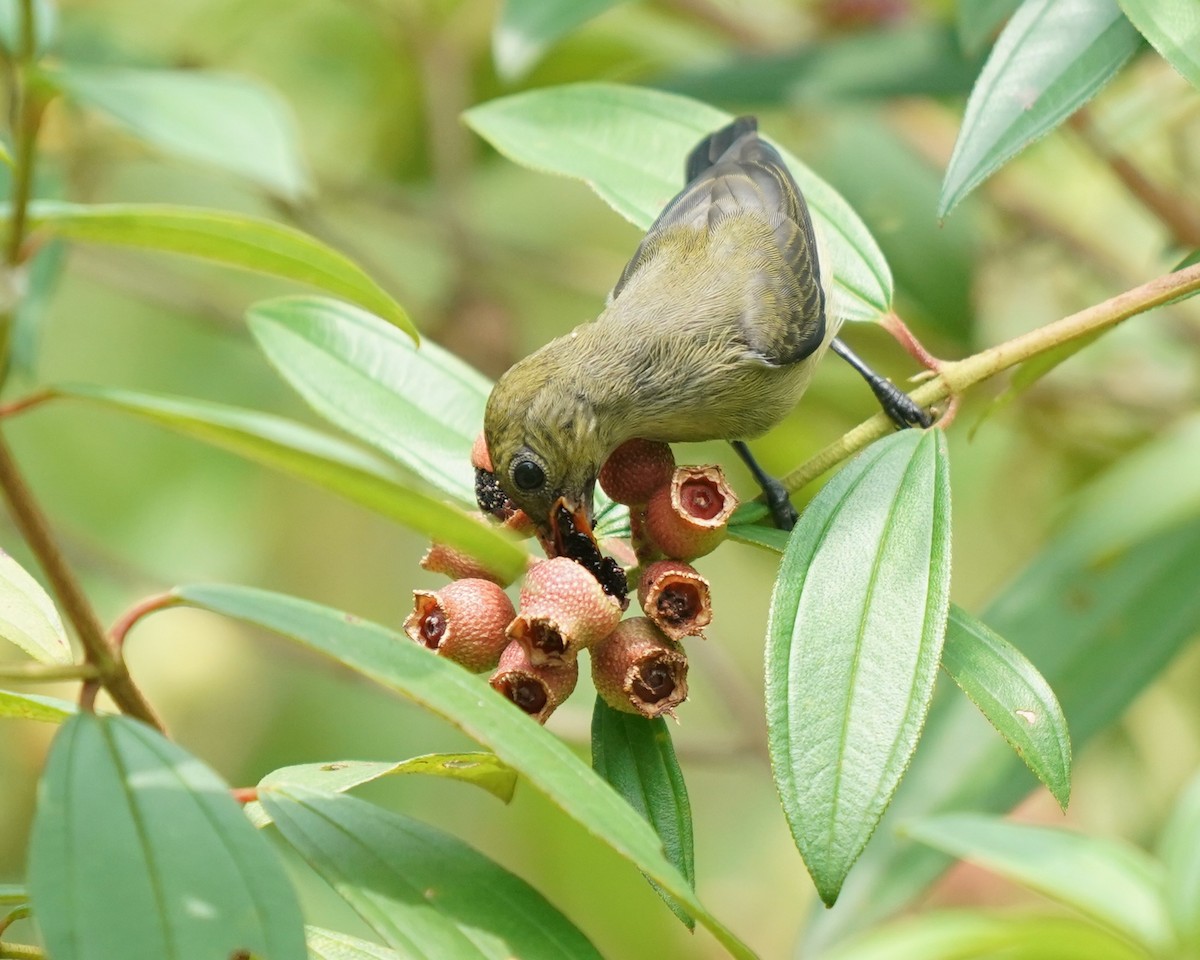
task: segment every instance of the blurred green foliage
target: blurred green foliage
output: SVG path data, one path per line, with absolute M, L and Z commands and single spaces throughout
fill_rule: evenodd
M 990 20 L 962 21 L 968 53 L 954 43 L 955 13 L 945 2 L 664 0 L 616 5 L 545 51 L 523 76 L 504 80 L 491 59 L 499 4 L 477 0 L 71 0 L 60 5 L 56 55 L 84 73 L 113 67 L 216 72 L 284 103 L 299 151 L 285 174 L 178 145 L 180 124 L 148 133 L 84 97 L 52 103 L 44 122 L 37 194 L 79 202 L 192 204 L 264 216 L 300 227 L 356 260 L 405 308 L 423 334 L 494 377 L 518 357 L 596 313 L 640 235 L 580 184 L 521 169 L 494 153 L 459 120 L 464 109 L 502 94 L 582 79 L 642 83 L 699 96 L 726 110 L 754 110 L 767 131 L 841 191 L 872 230 L 896 275 L 899 311 L 935 352 L 955 357 L 1056 319 L 1168 269 L 1199 244 L 1165 221 L 1111 161 L 1123 157 L 1185 211 L 1200 208 L 1200 98 L 1164 61 L 1144 52 L 1087 109 L 1091 138 L 1066 128 L 1029 149 L 938 225 L 936 199 Z M 414 589 L 438 584 L 417 566 L 425 541 L 367 511 L 208 447 L 88 405 L 63 403 L 16 418 L 4 428 L 106 623 L 140 597 L 182 582 L 239 582 L 303 596 L 398 627 Z M 1194 414 L 1200 394 L 1200 299 L 1130 321 L 1034 384 L 967 437 L 989 397 L 975 390 L 948 436 L 954 470 L 954 600 L 976 611 L 1062 529 L 1069 505 L 1090 480 Z M 121 247 L 51 245 L 39 252 L 18 328 L 9 400 L 34 385 L 75 381 L 200 398 L 318 422 L 256 349 L 242 316 L 252 302 L 295 289 L 282 282 Z M 234 784 L 251 784 L 276 766 L 336 759 L 389 760 L 471 748 L 471 741 L 429 714 L 270 636 L 196 611 L 161 613 L 138 628 L 129 645 L 130 666 L 178 741 Z M 767 768 L 762 720 L 762 642 L 777 555 L 732 543 L 703 562 L 718 605 L 707 645 L 694 648 L 692 698 L 674 736 L 695 819 L 697 891 L 765 957 L 790 956 L 816 895 L 791 842 Z M 708 934 L 689 935 L 632 867 L 523 785 L 510 806 L 436 778 L 388 778 L 361 793 L 467 840 L 541 889 L 609 957 L 724 956 Z M 1192 649 L 1079 756 L 1069 825 L 1143 841 L 1155 835 L 1186 775 L 1200 765 L 1200 660 Z M 830 360 L 799 408 L 757 448 L 766 467 L 782 473 L 874 411 L 873 400 L 852 371 Z M 52 727 L 7 719 L 0 728 L 0 884 L 21 879 L 29 821 Z M 1193 536 L 1198 499 L 1179 493 L 1180 458 L 1143 456 L 1149 467 L 1116 496 L 1093 497 L 1096 526 L 1121 529 L 1162 486 L 1174 491 L 1167 521 Z M 367 931 L 326 888 L 295 869 L 309 922 L 364 936 Z M 898 381 L 916 371 L 880 328 L 864 324 L 846 331 L 855 348 Z M 935 891 L 940 904 L 1006 903 L 1008 890 L 958 873 Z M 583 754 L 588 741 L 590 697 L 582 690 L 549 724 Z M 719 444 L 682 450 L 680 458 L 723 461 L 745 492 L 750 479 Z M 1028 801 L 1029 816 L 1059 822 L 1048 792 Z M 203 125 L 236 152 L 245 126 Z M 1 545 L 36 571 L 7 520 Z M 928 749 L 959 757 L 949 735 Z

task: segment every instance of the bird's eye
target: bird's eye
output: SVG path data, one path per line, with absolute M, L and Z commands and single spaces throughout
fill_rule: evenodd
M 545 481 L 545 474 L 540 465 L 531 459 L 522 459 L 515 464 L 512 469 L 512 475 L 513 481 L 517 487 L 524 491 L 532 491 L 541 487 Z

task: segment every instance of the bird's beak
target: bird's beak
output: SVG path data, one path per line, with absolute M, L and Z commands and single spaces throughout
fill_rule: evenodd
M 581 559 L 578 546 L 583 539 L 594 548 L 596 543 L 592 528 L 590 496 L 585 496 L 584 502 L 576 503 L 565 497 L 559 497 L 550 511 L 548 531 L 539 535 L 548 557 L 567 556 L 573 559 Z

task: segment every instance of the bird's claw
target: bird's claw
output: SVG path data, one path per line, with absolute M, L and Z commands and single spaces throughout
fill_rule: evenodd
M 883 410 L 899 429 L 914 427 L 929 428 L 934 421 L 927 410 L 915 403 L 909 395 L 898 388 L 890 381 L 883 378 L 879 378 L 869 383 Z
M 776 527 L 782 530 L 791 531 L 797 522 L 799 515 L 791 501 L 788 493 L 781 482 L 773 478 L 768 478 L 767 482 L 762 483 L 765 503 L 769 508 Z

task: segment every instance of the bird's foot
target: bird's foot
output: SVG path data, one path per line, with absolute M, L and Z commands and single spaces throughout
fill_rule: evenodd
M 929 412 L 914 402 L 910 396 L 885 378 L 877 377 L 868 382 L 883 410 L 899 429 L 914 427 L 928 428 L 934 422 Z
M 790 531 L 794 528 L 799 516 L 786 489 L 780 481 L 768 476 L 762 483 L 765 503 L 769 508 L 776 527 L 782 530 Z

